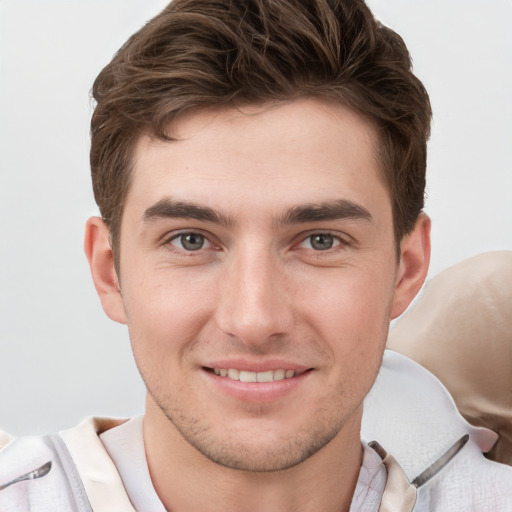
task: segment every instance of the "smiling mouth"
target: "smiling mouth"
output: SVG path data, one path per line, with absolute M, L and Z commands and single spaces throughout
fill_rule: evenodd
M 232 380 L 244 382 L 271 382 L 284 380 L 293 378 L 310 370 L 301 371 L 280 369 L 257 372 L 241 370 L 231 368 L 227 369 L 223 368 L 207 368 L 212 372 L 221 377 L 224 377 Z

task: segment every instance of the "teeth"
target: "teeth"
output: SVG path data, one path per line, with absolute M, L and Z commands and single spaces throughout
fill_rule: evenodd
M 214 374 L 243 382 L 272 382 L 291 378 L 295 376 L 295 370 L 287 370 L 281 369 L 258 372 L 245 371 L 231 368 L 227 369 L 213 368 Z
M 262 372 L 257 373 L 256 376 L 258 382 L 272 382 L 274 379 L 274 373 L 271 369 L 270 371 Z
M 283 380 L 285 377 L 286 372 L 282 369 L 280 369 L 274 371 L 273 380 Z
M 239 373 L 239 380 L 242 382 L 257 382 L 257 372 L 241 371 Z M 230 376 L 229 370 L 228 372 L 228 376 Z
M 227 372 L 227 377 L 233 380 L 239 380 L 240 373 L 239 370 L 235 369 L 228 369 Z

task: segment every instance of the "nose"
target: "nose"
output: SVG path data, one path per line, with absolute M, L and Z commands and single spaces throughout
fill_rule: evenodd
M 283 266 L 279 264 L 279 258 L 269 250 L 253 250 L 249 248 L 232 257 L 223 270 L 219 285 L 219 300 L 216 310 L 217 324 L 221 331 L 247 345 L 261 346 L 278 338 L 289 336 L 293 325 L 292 298 L 290 292 L 289 280 Z

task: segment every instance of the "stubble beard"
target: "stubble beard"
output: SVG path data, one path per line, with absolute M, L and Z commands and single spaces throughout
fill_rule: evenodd
M 148 391 L 155 403 L 170 423 L 171 428 L 175 429 L 186 442 L 213 463 L 231 469 L 250 472 L 271 472 L 282 471 L 293 467 L 305 461 L 326 446 L 343 428 L 347 421 L 362 403 L 355 404 L 348 413 L 330 419 L 324 410 L 317 410 L 310 415 L 316 419 L 316 424 L 302 427 L 297 431 L 293 432 L 285 439 L 278 439 L 269 444 L 263 443 L 259 444 L 253 439 L 242 439 L 238 436 L 229 435 L 221 436 L 215 434 L 212 428 L 205 420 L 189 415 L 180 407 L 171 407 L 165 404 L 173 403 L 172 398 L 155 393 L 147 386 Z

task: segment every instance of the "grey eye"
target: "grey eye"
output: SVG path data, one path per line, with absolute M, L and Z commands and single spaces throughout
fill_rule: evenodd
M 331 249 L 334 246 L 335 240 L 333 236 L 329 234 L 319 233 L 309 237 L 309 241 L 312 248 L 319 251 Z
M 203 235 L 196 233 L 183 233 L 174 238 L 171 243 L 176 246 L 186 251 L 197 251 L 204 248 L 207 241 Z

